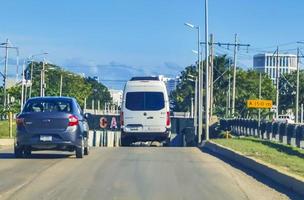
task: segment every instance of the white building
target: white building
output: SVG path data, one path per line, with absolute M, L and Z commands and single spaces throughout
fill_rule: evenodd
M 118 106 L 120 106 L 122 101 L 123 92 L 124 91 L 120 90 L 109 89 L 110 94 L 112 98 L 114 104 Z
M 169 78 L 162 75 L 160 75 L 159 78 L 160 80 L 165 82 L 167 88 L 168 94 L 169 94 L 176 89 L 177 86 L 179 82 L 179 77 L 173 78 Z
M 265 53 L 261 54 L 258 54 L 254 56 L 253 61 L 253 68 L 254 70 L 268 74 L 269 76 L 273 81 L 274 84 L 276 80 L 277 65 L 277 61 L 278 59 L 279 70 L 279 74 L 283 74 L 288 73 L 297 69 L 297 56 L 292 54 L 279 54 L 277 60 L 277 54 L 273 53 Z

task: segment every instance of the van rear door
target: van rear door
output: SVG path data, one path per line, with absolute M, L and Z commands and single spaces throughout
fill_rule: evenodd
M 125 131 L 130 132 L 166 132 L 166 117 L 167 115 L 165 107 L 165 100 L 163 92 L 158 92 L 150 91 L 148 92 L 128 92 L 126 95 L 126 99 L 125 106 L 128 111 L 124 113 L 125 127 Z

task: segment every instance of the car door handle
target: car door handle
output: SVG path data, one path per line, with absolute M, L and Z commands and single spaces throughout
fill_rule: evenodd
M 149 117 L 146 118 L 148 119 L 153 119 L 153 117 L 151 116 Z

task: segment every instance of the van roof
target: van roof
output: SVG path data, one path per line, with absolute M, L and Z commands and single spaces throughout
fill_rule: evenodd
M 145 76 L 147 77 L 134 77 L 130 79 L 130 81 L 134 81 L 147 80 L 154 80 L 159 81 L 160 80 L 159 77 L 149 76 Z
M 133 81 L 129 81 L 126 83 L 124 91 L 130 92 L 133 91 L 160 91 L 164 92 L 165 91 L 167 92 L 165 83 L 163 81 L 147 80 L 135 80 Z

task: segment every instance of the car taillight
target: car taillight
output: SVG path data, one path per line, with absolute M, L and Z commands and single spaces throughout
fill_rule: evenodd
M 16 118 L 16 124 L 19 125 L 23 125 L 24 121 L 24 118 Z
M 69 121 L 68 126 L 74 126 L 78 125 L 79 122 L 77 117 L 73 115 L 70 115 L 69 117 Z
M 120 115 L 120 123 L 122 127 L 124 124 L 124 122 L 123 115 L 124 117 L 123 112 L 121 112 Z
M 166 122 L 166 126 L 170 126 L 171 123 L 170 118 L 170 112 L 165 113 L 167 114 Z

